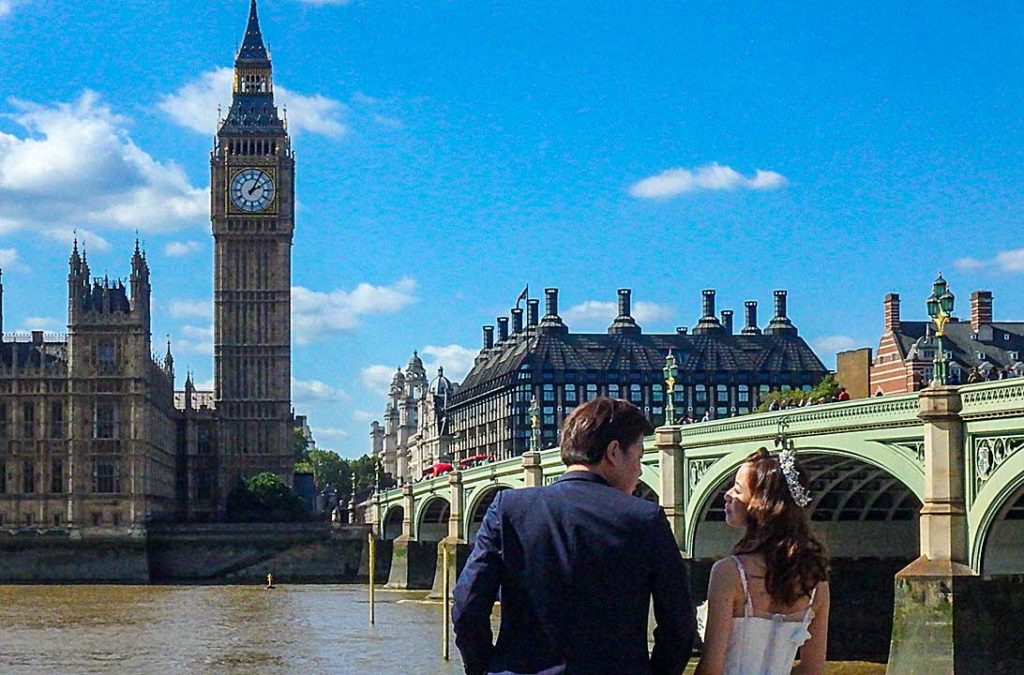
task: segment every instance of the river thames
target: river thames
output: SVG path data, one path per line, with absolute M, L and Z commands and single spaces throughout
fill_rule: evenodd
M 377 591 L 377 625 L 368 626 L 367 587 L 350 585 L 282 585 L 272 590 L 257 586 L 214 586 L 41 585 L 35 586 L 0 586 L 0 673 L 388 673 L 416 675 L 455 675 L 463 672 L 457 649 L 451 644 L 451 662 L 441 658 L 441 604 L 424 600 L 426 592 Z M 884 672 L 884 666 L 869 664 L 829 664 L 828 673 L 861 674 Z

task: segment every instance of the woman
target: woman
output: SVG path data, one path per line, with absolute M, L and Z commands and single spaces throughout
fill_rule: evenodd
M 708 594 L 708 611 L 703 655 L 695 675 L 742 674 L 822 673 L 825 664 L 829 608 L 828 561 L 822 546 L 812 534 L 804 507 L 811 503 L 806 476 L 799 470 L 791 447 L 774 456 L 762 447 L 749 456 L 737 472 L 734 483 L 725 496 L 726 523 L 745 531 L 730 557 L 718 561 L 712 568 Z M 801 659 L 799 666 L 792 667 L 799 647 Z

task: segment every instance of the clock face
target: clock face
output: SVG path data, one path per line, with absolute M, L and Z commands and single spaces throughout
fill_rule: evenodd
M 265 171 L 254 168 L 249 168 L 236 173 L 231 181 L 230 190 L 231 199 L 239 209 L 249 212 L 257 212 L 265 210 L 273 201 L 275 193 L 275 187 L 271 176 Z

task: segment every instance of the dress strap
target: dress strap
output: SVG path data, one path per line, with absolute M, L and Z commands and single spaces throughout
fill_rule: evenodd
M 753 616 L 753 609 L 752 600 L 749 591 L 748 584 L 743 564 L 738 556 L 733 555 L 732 558 L 738 570 L 744 594 L 745 617 Z
M 804 622 L 806 623 L 813 610 L 813 605 L 816 593 L 818 586 L 816 585 L 812 590 L 809 601 L 808 605 L 804 613 Z

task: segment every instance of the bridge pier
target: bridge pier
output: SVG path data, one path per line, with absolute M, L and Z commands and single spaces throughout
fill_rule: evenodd
M 968 528 L 965 504 L 965 451 L 963 422 L 959 415 L 962 405 L 958 387 L 933 387 L 921 391 L 919 418 L 924 422 L 924 498 L 920 516 L 920 556 L 896 575 L 893 629 L 887 674 L 986 672 L 991 664 L 966 659 L 966 643 L 977 626 L 967 625 L 980 619 L 975 613 L 963 611 L 970 597 L 976 576 L 969 566 L 968 547 Z
M 443 594 L 443 575 L 445 559 L 444 554 L 446 549 L 448 554 L 449 594 L 454 588 L 458 573 L 461 568 L 460 561 L 464 564 L 470 549 L 461 534 L 465 531 L 464 515 L 465 497 L 463 478 L 460 471 L 455 471 L 449 474 L 448 481 L 450 492 L 450 507 L 447 536 L 438 542 L 436 554 L 437 558 L 434 578 L 431 591 L 427 598 L 434 599 L 440 599 Z
M 659 498 L 677 542 L 678 547 L 685 557 L 691 557 L 691 552 L 685 551 L 685 519 L 686 503 L 684 490 L 685 480 L 685 462 L 684 451 L 681 446 L 682 431 L 680 426 L 665 426 L 655 430 L 655 446 L 659 453 L 660 474 Z
M 402 534 L 393 541 L 391 569 L 386 587 L 403 590 L 424 587 L 424 582 L 417 570 L 422 568 L 423 553 L 421 543 L 415 539 L 413 527 L 416 501 L 413 490 L 413 485 L 409 484 L 402 487 L 403 510 Z

